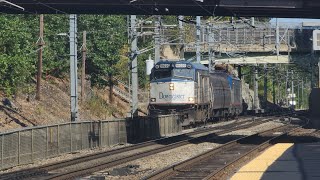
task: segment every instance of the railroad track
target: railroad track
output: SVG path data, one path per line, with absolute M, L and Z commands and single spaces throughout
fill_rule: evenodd
M 292 125 L 284 125 L 277 128 L 258 133 L 231 141 L 215 149 L 211 150 L 192 158 L 161 170 L 156 172 L 153 174 L 144 178 L 153 180 L 158 179 L 206 179 L 204 180 L 213 179 L 227 179 L 227 175 L 233 172 L 244 163 L 252 159 L 252 157 L 256 157 L 260 152 L 269 147 L 288 134 L 300 130 L 301 128 L 300 126 Z
M 271 117 L 269 118 L 258 118 L 259 121 L 247 121 L 237 122 L 230 124 L 213 128 L 204 129 L 172 137 L 147 142 L 110 151 L 102 152 L 76 158 L 46 165 L 39 167 L 27 169 L 0 175 L 0 179 L 40 179 L 69 179 L 86 175 L 96 172 L 103 169 L 108 168 L 154 154 L 172 149 L 198 141 L 230 132 L 255 126 L 272 120 L 276 117 Z

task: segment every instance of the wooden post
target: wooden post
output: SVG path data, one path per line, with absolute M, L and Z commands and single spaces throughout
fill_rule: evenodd
M 42 63 L 43 47 L 45 44 L 44 39 L 43 41 L 44 27 L 44 17 L 42 13 L 40 16 L 40 28 L 38 44 L 39 47 L 38 56 L 37 78 L 36 93 L 36 99 L 39 100 L 41 99 L 41 85 L 42 67 Z

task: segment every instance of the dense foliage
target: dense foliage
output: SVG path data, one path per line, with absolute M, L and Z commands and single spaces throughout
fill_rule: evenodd
M 37 53 L 39 48 L 37 44 L 39 37 L 39 15 L 0 15 L 0 21 L 1 25 L 0 32 L 0 87 L 2 91 L 8 94 L 12 94 L 16 93 L 18 89 L 22 88 L 31 82 L 35 79 L 37 59 L 38 57 Z M 78 49 L 79 54 L 78 58 L 80 63 L 81 55 L 80 47 L 82 43 L 82 31 L 88 31 L 87 40 L 88 53 L 87 68 L 87 73 L 89 74 L 94 85 L 104 86 L 109 84 L 105 77 L 116 75 L 116 65 L 120 59 L 121 52 L 126 53 L 121 50 L 127 45 L 126 24 L 126 16 L 82 15 L 78 17 Z M 69 67 L 69 41 L 68 37 L 58 36 L 59 33 L 67 33 L 69 30 L 69 15 L 45 15 L 44 20 L 45 24 L 44 37 L 45 42 L 43 60 L 43 75 L 49 75 L 59 77 L 68 77 Z

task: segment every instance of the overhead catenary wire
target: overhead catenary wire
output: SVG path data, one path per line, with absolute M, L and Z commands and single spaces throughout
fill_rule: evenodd
M 0 0 L 0 3 L 5 3 L 9 5 L 19 9 L 23 11 L 26 10 L 24 8 L 18 5 L 5 0 Z
M 214 17 L 215 15 L 215 11 L 218 5 L 216 3 L 216 5 L 213 12 L 212 13 L 205 8 L 198 2 L 200 0 L 196 1 L 198 0 L 193 0 L 193 2 L 203 9 L 205 11 L 210 15 Z
M 19 11 L 25 14 L 26 13 L 32 14 L 36 14 L 36 13 L 25 10 L 24 10 L 17 8 L 13 8 L 12 6 L 8 6 L 3 4 L 0 4 L 0 6 L 4 7 L 18 11 Z M 6 12 L 5 14 L 7 14 Z
M 71 13 L 67 13 L 63 11 L 53 7 L 45 3 L 41 2 L 38 0 L 33 0 L 36 2 L 41 5 L 46 7 L 55 11 L 63 14 L 67 14 L 67 15 Z

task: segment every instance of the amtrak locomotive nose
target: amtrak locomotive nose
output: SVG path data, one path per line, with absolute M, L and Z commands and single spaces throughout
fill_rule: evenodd
M 195 84 L 194 79 L 194 69 L 192 69 L 192 65 L 185 62 L 161 62 L 156 65 L 153 70 L 151 74 L 150 91 L 150 106 L 156 111 L 161 112 L 167 114 L 169 110 L 181 110 L 175 106 L 194 104 L 195 95 L 194 88 Z
M 186 61 L 161 61 L 153 67 L 150 77 L 150 92 L 149 111 L 150 115 L 180 114 L 183 119 L 182 125 L 186 126 L 198 122 L 204 122 L 213 117 L 226 116 L 235 116 L 241 113 L 242 109 L 241 102 L 241 85 L 240 80 L 230 75 L 223 71 L 209 73 L 208 68 L 201 64 L 193 63 Z

